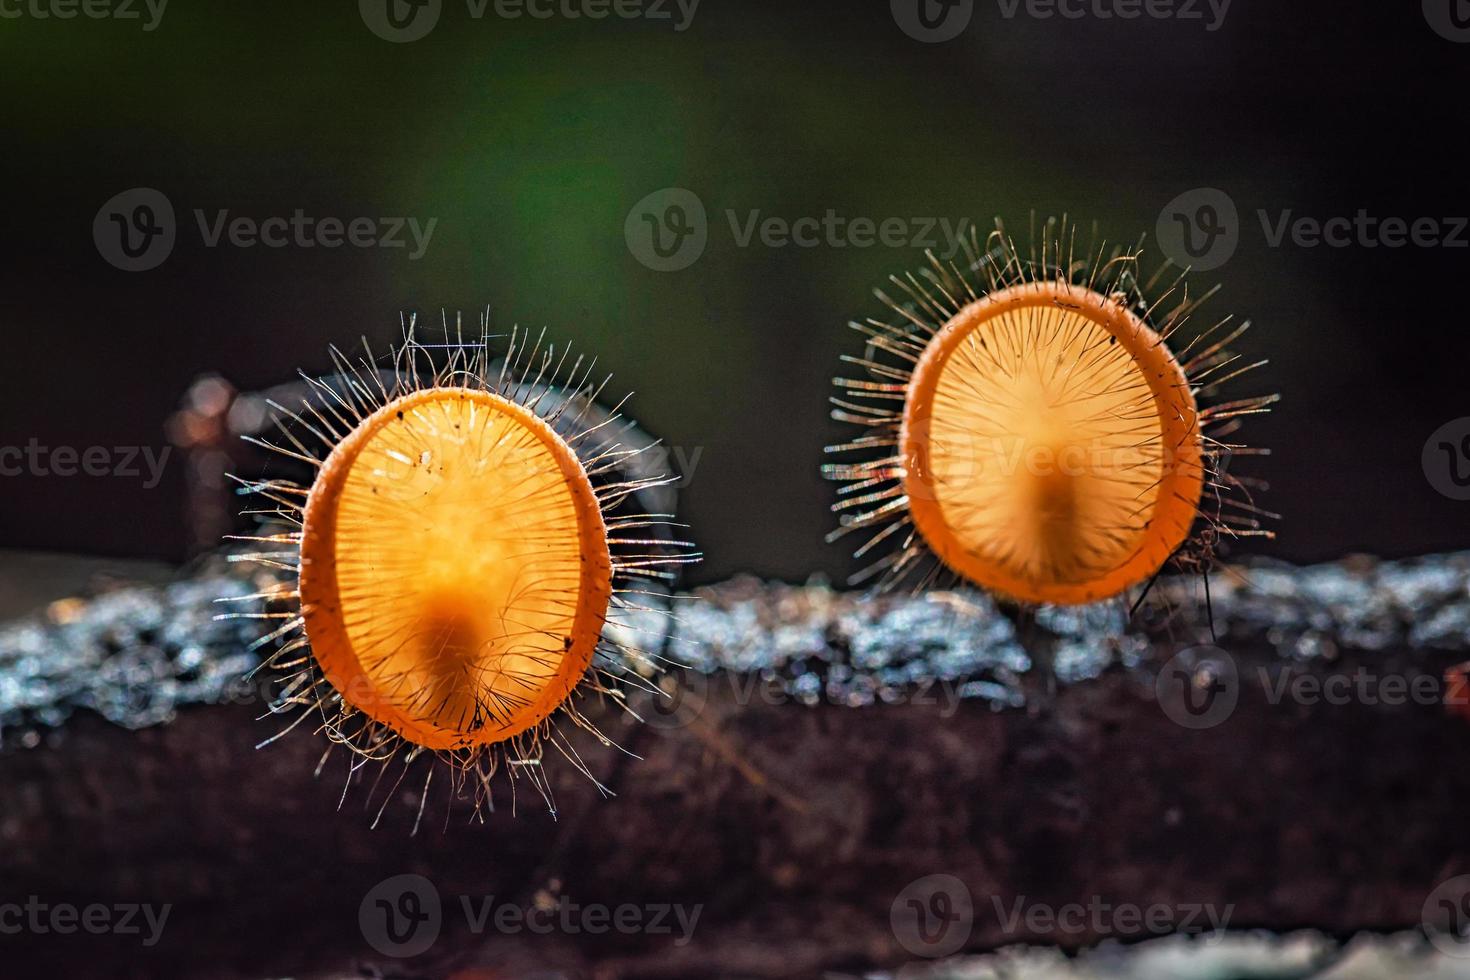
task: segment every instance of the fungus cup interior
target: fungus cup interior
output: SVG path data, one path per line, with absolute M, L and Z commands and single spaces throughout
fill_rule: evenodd
M 944 324 L 922 353 L 909 382 L 899 437 L 904 486 L 915 525 L 939 559 L 975 583 L 1025 602 L 1075 604 L 1110 596 L 1151 577 L 1189 536 L 1199 509 L 1204 480 L 1203 445 L 1194 394 L 1183 371 L 1160 336 L 1121 302 L 1067 281 L 1036 281 L 1002 288 L 966 305 Z
M 364 419 L 324 460 L 305 507 L 301 549 L 300 593 L 306 633 L 325 677 L 346 702 L 424 748 L 452 750 L 499 742 L 540 724 L 564 701 L 589 668 L 612 597 L 612 565 L 603 517 L 591 481 L 570 445 L 530 410 L 489 391 L 441 386 L 398 397 Z

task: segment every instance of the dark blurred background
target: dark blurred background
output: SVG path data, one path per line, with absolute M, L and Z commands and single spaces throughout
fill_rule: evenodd
M 1470 210 L 1462 154 L 1470 47 L 1440 35 L 1418 3 L 1235 0 L 1223 15 L 1200 0 L 1197 19 L 1041 19 L 983 0 L 956 39 L 926 44 L 905 33 L 887 2 L 830 5 L 702 0 L 690 21 L 670 2 L 670 19 L 505 18 L 446 0 L 431 32 L 407 44 L 385 41 L 355 4 L 170 2 L 158 20 L 139 3 L 139 20 L 43 17 L 16 3 L 0 21 L 0 198 L 5 233 L 0 278 L 0 446 L 165 447 L 164 424 L 194 377 L 213 370 L 249 390 L 328 368 L 326 345 L 391 341 L 405 310 L 437 323 L 442 309 L 537 328 L 599 354 L 640 421 L 694 462 L 682 508 L 709 558 L 695 576 L 708 582 L 741 570 L 793 580 L 852 569 L 846 549 L 823 544 L 833 492 L 817 476 L 822 447 L 843 434 L 824 404 L 839 354 L 859 349 L 846 320 L 880 313 L 871 288 L 923 260 L 916 247 L 740 247 L 728 216 L 929 217 L 1026 227 L 1031 215 L 1069 214 L 1116 240 L 1152 239 L 1163 208 L 1192 188 L 1220 188 L 1240 210 L 1234 255 L 1200 280 L 1225 285 L 1211 309 L 1253 319 L 1243 350 L 1273 360 L 1242 392 L 1281 391 L 1280 411 L 1248 429 L 1277 455 L 1253 466 L 1274 485 L 1268 505 L 1284 514 L 1279 540 L 1257 550 L 1303 562 L 1364 550 L 1388 556 L 1470 547 L 1465 505 L 1436 492 L 1420 463 L 1430 433 L 1470 411 L 1459 286 L 1470 258 L 1463 247 L 1272 246 L 1258 216 L 1435 218 L 1444 235 Z M 174 455 L 155 489 L 127 476 L 0 477 L 0 547 L 181 560 L 187 554 L 184 462 Z M 437 218 L 427 249 L 358 247 L 206 247 L 194 211 L 238 217 Z M 161 191 L 178 215 L 175 247 L 156 269 L 130 273 L 108 263 L 93 240 L 93 221 L 110 197 L 140 186 Z M 637 202 L 669 186 L 692 190 L 709 214 L 707 248 L 688 268 L 664 273 L 639 262 L 624 235 Z

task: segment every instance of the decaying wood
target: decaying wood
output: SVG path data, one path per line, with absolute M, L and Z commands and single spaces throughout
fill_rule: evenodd
M 205 563 L 170 589 L 123 589 L 0 628 L 0 901 L 171 905 L 161 941 L 144 949 L 136 935 L 0 935 L 7 969 L 97 972 L 242 976 L 330 973 L 509 976 L 803 976 L 891 967 L 913 960 L 889 921 L 892 904 L 915 879 L 942 873 L 963 880 L 976 905 L 968 952 L 1028 941 L 1074 949 L 1102 939 L 1097 931 L 1005 929 L 992 901 L 1231 907 L 1231 928 L 1317 928 L 1333 934 L 1414 928 L 1435 885 L 1470 870 L 1464 817 L 1470 802 L 1470 726 L 1429 697 L 1391 698 L 1385 677 L 1406 677 L 1427 692 L 1470 647 L 1470 555 L 1391 563 L 1363 560 L 1299 569 L 1263 565 L 1216 578 L 1211 594 L 1218 651 L 1185 652 L 1211 639 L 1197 580 L 1160 582 L 1161 599 L 1129 623 L 1123 607 L 1005 613 L 974 593 L 876 598 L 738 579 L 683 605 L 666 652 L 696 665 L 680 673 L 681 696 L 634 723 L 610 703 L 585 706 L 622 750 L 579 735 L 576 748 L 612 799 L 558 757 L 545 760 L 559 816 L 521 781 L 496 786 L 496 810 L 479 819 L 432 783 L 422 829 L 410 837 L 427 769 L 413 768 L 369 827 L 398 771 L 360 770 L 342 801 L 348 758 L 336 753 L 315 776 L 324 743 L 304 726 L 258 752 L 254 746 L 278 729 L 252 691 L 230 683 L 248 664 L 249 623 L 214 621 L 213 596 L 250 587 L 239 571 Z M 491 895 L 495 904 L 701 907 L 691 942 L 665 932 L 480 930 L 465 912 Z M 369 946 L 359 919 L 366 895 L 384 879 L 407 872 L 428 877 L 443 902 L 443 933 L 424 956 L 400 961 Z M 1216 681 L 1222 655 L 1240 678 L 1236 708 L 1212 727 L 1186 728 L 1172 719 L 1170 671 L 1189 682 Z M 1273 693 L 1284 679 L 1350 679 L 1343 703 Z

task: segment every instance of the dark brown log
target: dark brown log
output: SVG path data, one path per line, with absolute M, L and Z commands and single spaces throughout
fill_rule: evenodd
M 1415 928 L 1436 885 L 1470 869 L 1463 819 L 1470 801 L 1470 726 L 1437 703 L 1442 675 L 1470 646 L 1470 556 L 1446 556 L 1396 565 L 1363 560 L 1305 569 L 1253 567 L 1248 585 L 1217 577 L 1212 595 L 1219 650 L 1175 655 L 1210 638 L 1196 581 L 1160 583 L 1175 612 L 1151 611 L 1129 627 L 1121 609 L 1004 614 L 979 595 L 877 598 L 743 580 L 703 592 L 668 649 L 703 668 L 682 674 L 683 699 L 636 725 L 608 704 L 587 710 L 626 753 L 579 735 L 576 749 L 612 799 L 558 756 L 546 760 L 559 816 L 553 819 L 526 779 L 496 784 L 496 811 L 477 820 L 436 775 L 419 832 L 412 836 L 428 761 L 417 762 L 369 829 L 397 770 L 371 795 L 376 769 L 360 771 L 339 810 L 348 760 L 340 751 L 314 776 L 324 742 L 304 727 L 256 752 L 281 721 L 256 721 L 264 706 L 227 682 L 244 667 L 245 627 L 211 620 L 208 598 L 240 585 L 233 572 L 208 565 L 168 592 L 138 587 L 0 629 L 0 903 L 63 905 L 143 903 L 171 909 L 155 946 L 143 934 L 0 933 L 3 975 L 255 976 L 316 974 L 434 976 L 480 967 L 482 976 L 805 976 L 897 966 L 916 958 L 889 914 L 916 879 L 946 873 L 966 884 L 974 912 L 961 949 L 978 951 L 1025 941 L 1075 949 L 1126 929 L 1006 927 L 995 905 L 1162 904 L 1181 922 L 1188 905 L 1229 909 L 1231 928 L 1317 928 L 1332 934 Z M 441 933 L 423 956 L 401 960 L 373 949 L 376 887 L 390 876 L 422 874 L 441 899 Z M 1235 685 L 1236 706 L 1201 729 L 1179 725 L 1185 681 L 1213 682 L 1217 695 Z M 575 904 L 547 935 L 476 918 L 486 897 L 515 908 Z M 1342 703 L 1274 693 L 1284 677 L 1351 680 Z M 640 928 L 592 933 L 582 915 L 592 907 L 635 907 Z M 1420 685 L 1397 704 L 1385 679 L 1400 676 Z M 688 943 L 671 906 L 700 913 Z

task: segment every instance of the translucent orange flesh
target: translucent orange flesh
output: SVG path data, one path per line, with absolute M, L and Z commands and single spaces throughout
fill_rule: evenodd
M 434 388 L 399 397 L 363 421 L 326 459 L 307 501 L 301 556 L 300 589 L 307 636 L 327 679 L 347 702 L 415 743 L 434 749 L 455 749 L 501 741 L 537 725 L 561 704 L 589 668 L 611 595 L 611 560 L 599 505 L 587 475 L 570 447 L 535 414 L 493 393 L 467 388 Z
M 1106 598 L 1151 577 L 1187 538 L 1197 514 L 1203 482 L 1202 447 L 1195 402 L 1184 373 L 1157 334 L 1117 302 L 1079 286 L 1045 281 L 1001 289 L 965 307 L 943 327 L 925 350 L 910 381 L 900 439 L 905 465 L 904 483 L 914 523 L 944 563 L 979 585 L 1027 602 L 1073 604 Z

